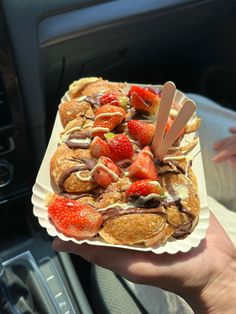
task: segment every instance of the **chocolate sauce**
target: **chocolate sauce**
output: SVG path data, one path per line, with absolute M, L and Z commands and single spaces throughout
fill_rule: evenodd
M 128 200 L 136 205 L 141 208 L 155 208 L 159 206 L 161 202 L 161 200 L 157 198 L 154 197 L 146 201 L 142 202 L 140 202 L 141 199 L 139 195 L 132 194 L 134 195 L 130 195 Z
M 173 227 L 177 228 L 172 236 L 177 239 L 183 238 L 187 236 L 190 232 L 192 228 L 192 224 L 195 217 L 195 215 L 194 215 L 182 205 L 181 200 L 180 198 L 179 200 L 175 202 L 175 204 L 180 212 L 188 216 L 189 217 L 189 221 L 186 222 Z M 169 222 L 167 222 L 171 225 L 174 225 Z
M 74 133 L 70 133 L 68 137 L 68 139 L 83 139 L 90 138 L 90 132 L 86 131 L 87 132 Z
M 86 164 L 88 168 L 88 170 L 92 170 L 95 166 L 97 164 L 97 160 L 96 159 L 91 157 L 89 157 L 85 158 L 87 157 L 79 159 Z
M 104 221 L 104 222 L 110 220 L 117 218 L 121 216 L 132 214 L 156 214 L 161 215 L 167 217 L 167 215 L 165 211 L 164 211 L 160 208 L 146 208 L 132 207 L 125 209 L 121 209 L 121 208 L 117 206 L 117 207 L 110 208 L 103 213 L 102 214 Z
M 63 173 L 61 175 L 58 181 L 58 187 L 62 190 L 64 190 L 64 184 L 66 180 L 69 176 L 75 172 L 80 171 L 91 170 L 96 164 L 96 159 L 92 158 L 84 158 L 77 161 L 81 161 L 85 164 L 75 166 L 68 169 Z
M 91 105 L 96 108 L 100 106 L 99 100 L 98 97 L 94 96 L 88 96 L 83 100 L 89 103 Z
M 65 144 L 70 148 L 78 149 L 78 148 L 82 149 L 86 149 L 90 147 L 90 143 L 75 143 L 69 140 L 67 140 L 66 139 Z
M 68 138 L 65 142 L 66 145 L 70 148 L 78 148 L 85 149 L 90 147 L 90 142 L 86 143 L 80 142 L 82 143 L 76 143 L 71 140 L 76 139 L 83 139 L 90 138 L 90 132 L 86 131 L 87 132 L 73 133 L 69 134 Z
M 182 168 L 177 162 L 173 160 L 169 161 L 163 161 L 161 162 L 157 160 L 155 162 L 156 165 L 161 167 L 158 172 L 158 175 L 164 175 L 169 173 L 176 174 L 186 174 L 185 169 Z
M 118 166 L 123 169 L 126 169 L 131 165 L 132 161 L 124 160 L 122 160 L 116 163 L 117 165 Z

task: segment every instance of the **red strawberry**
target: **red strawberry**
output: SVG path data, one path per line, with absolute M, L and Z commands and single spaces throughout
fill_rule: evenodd
M 106 157 L 100 157 L 100 158 L 96 167 L 97 167 L 95 172 L 93 175 L 94 180 L 100 185 L 102 186 L 106 186 L 113 182 L 116 182 L 121 172 L 120 168 L 116 166 L 114 162 L 110 159 Z
M 167 123 L 165 129 L 165 133 L 167 133 L 170 129 L 174 121 L 174 119 L 170 117 L 168 117 Z M 179 136 L 179 137 L 183 135 L 185 130 L 184 129 L 184 128 L 180 131 Z
M 137 86 L 131 86 L 131 88 L 129 92 L 130 99 L 132 104 L 135 109 L 146 112 L 152 115 L 156 113 L 157 108 L 160 103 L 160 96 L 150 90 L 150 88 L 141 87 Z
M 93 157 L 98 159 L 99 158 L 102 156 L 104 156 L 110 158 L 111 158 L 111 153 L 110 148 L 107 142 L 103 140 L 98 136 L 96 136 L 93 140 L 90 146 L 90 150 L 91 154 Z
M 127 109 L 126 108 L 129 103 L 129 98 L 127 96 L 123 96 L 119 95 L 119 96 L 113 93 L 106 93 L 100 97 L 99 101 L 101 106 L 108 104 L 115 106 L 122 107 L 123 109 Z
M 147 123 L 137 120 L 131 120 L 129 121 L 128 122 L 128 128 L 131 135 L 136 139 L 137 139 L 142 146 L 145 146 L 150 144 L 153 138 L 155 130 L 155 126 L 153 124 Z
M 57 229 L 57 230 L 70 237 L 74 237 L 78 239 L 86 239 L 94 237 L 98 232 L 103 221 L 102 215 L 97 212 L 92 206 L 82 204 L 77 201 L 64 198 L 58 197 L 49 205 L 48 210 L 49 217 Z
M 119 134 L 115 135 L 111 133 L 109 133 L 106 135 L 105 136 L 107 139 L 111 154 L 111 159 L 116 162 L 122 160 L 127 159 L 131 159 L 133 155 L 133 147 L 129 139 L 126 135 L 122 134 Z
M 127 189 L 126 193 L 126 197 L 128 198 L 133 195 L 138 196 L 146 196 L 152 194 L 164 195 L 164 193 L 158 181 L 153 181 L 149 180 L 145 179 L 147 180 L 139 180 L 135 182 Z
M 145 147 L 137 156 L 136 158 L 129 168 L 129 176 L 138 177 L 136 178 L 145 179 L 156 180 L 158 179 L 157 170 L 153 161 L 153 159 L 151 155 L 151 152 L 149 147 Z
M 108 104 L 115 106 L 120 106 L 120 102 L 119 101 L 118 96 L 113 93 L 106 93 L 102 95 L 99 100 L 101 105 L 102 106 Z
M 126 113 L 125 110 L 120 107 L 109 105 L 103 105 L 96 111 L 94 124 L 93 126 L 94 128 L 99 127 L 106 128 L 110 131 L 112 131 L 116 126 L 120 124 L 125 117 Z M 94 131 L 93 136 L 99 135 L 97 136 L 103 136 L 105 132 L 106 134 L 108 131 L 104 131 L 100 132 L 95 132 Z

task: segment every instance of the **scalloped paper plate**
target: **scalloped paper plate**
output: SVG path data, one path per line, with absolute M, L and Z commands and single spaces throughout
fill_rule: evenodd
M 131 246 L 127 245 L 112 245 L 103 241 L 103 239 L 99 237 L 92 239 L 83 241 L 68 237 L 57 231 L 53 224 L 49 221 L 47 209 L 45 205 L 45 200 L 47 193 L 56 191 L 55 187 L 51 181 L 50 172 L 50 161 L 57 147 L 59 140 L 59 135 L 63 128 L 61 124 L 59 114 L 57 114 L 54 126 L 50 140 L 43 160 L 36 179 L 36 182 L 33 188 L 32 202 L 33 204 L 33 213 L 38 219 L 40 225 L 47 230 L 48 234 L 53 237 L 57 236 L 64 241 L 72 241 L 79 244 L 86 243 L 93 245 L 115 247 L 141 251 L 151 251 L 157 254 L 166 253 L 174 254 L 178 252 L 187 252 L 192 248 L 198 246 L 205 237 L 209 222 L 209 211 L 207 203 L 207 197 L 205 181 L 200 150 L 200 143 L 195 147 L 191 153 L 192 156 L 195 156 L 193 160 L 193 170 L 197 178 L 198 184 L 198 191 L 200 200 L 201 208 L 199 219 L 199 221 L 193 232 L 189 236 L 182 240 L 178 240 L 174 239 L 170 240 L 163 245 L 159 246 L 146 247 L 142 245 Z M 183 103 L 187 97 L 179 91 L 176 91 L 175 100 L 178 103 Z M 68 92 L 62 97 L 62 102 L 68 101 L 70 98 Z M 161 88 L 161 84 L 156 86 Z

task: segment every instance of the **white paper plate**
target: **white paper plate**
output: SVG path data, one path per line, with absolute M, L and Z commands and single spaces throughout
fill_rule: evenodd
M 93 245 L 107 246 L 114 247 L 114 246 L 105 242 L 99 237 L 89 240 L 80 241 L 73 238 L 68 237 L 57 231 L 55 227 L 50 222 L 48 216 L 47 208 L 45 205 L 45 198 L 47 193 L 55 191 L 54 187 L 51 181 L 49 166 L 50 168 L 50 161 L 57 147 L 59 140 L 59 135 L 63 128 L 60 121 L 59 114 L 57 114 L 54 126 L 50 140 L 43 160 L 36 179 L 36 182 L 33 188 L 32 204 L 34 205 L 33 210 L 34 215 L 38 218 L 39 224 L 46 229 L 49 235 L 56 236 L 65 241 L 72 241 L 79 244 L 86 243 Z M 196 156 L 193 161 L 193 170 L 197 178 L 201 208 L 199 221 L 193 232 L 186 238 L 182 240 L 178 240 L 174 239 L 169 241 L 164 245 L 161 246 L 145 247 L 141 245 L 134 246 L 124 245 L 114 245 L 116 247 L 142 251 L 151 251 L 157 254 L 160 254 L 166 252 L 172 254 L 179 252 L 187 252 L 192 248 L 198 246 L 201 240 L 205 237 L 209 222 L 209 212 L 207 204 L 207 198 L 205 181 L 200 150 L 200 144 L 198 144 L 191 153 L 192 156 Z M 175 101 L 182 104 L 186 98 L 184 94 L 177 90 L 175 97 Z M 68 101 L 70 98 L 68 92 L 62 97 L 62 102 Z

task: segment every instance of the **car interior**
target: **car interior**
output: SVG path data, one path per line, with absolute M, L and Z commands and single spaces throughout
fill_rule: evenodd
M 236 82 L 236 2 L 229 0 L 98 0 L 1 0 L 0 5 L 0 218 L 0 313 L 85 313 L 146 313 L 145 309 L 126 287 L 122 278 L 106 270 L 88 263 L 78 256 L 53 251 L 51 247 L 52 239 L 34 217 L 31 200 L 33 185 L 48 143 L 59 104 L 70 83 L 82 77 L 97 76 L 113 81 L 153 84 L 162 84 L 169 80 L 174 81 L 180 91 L 202 94 L 229 108 L 235 109 L 236 99 L 234 86 Z

